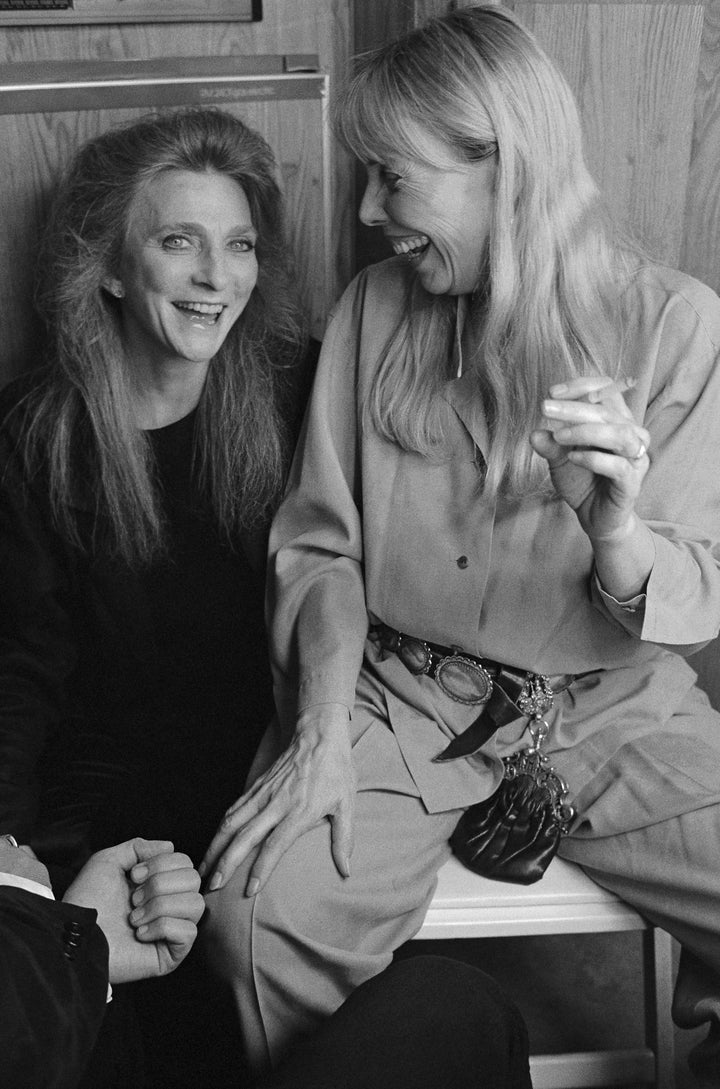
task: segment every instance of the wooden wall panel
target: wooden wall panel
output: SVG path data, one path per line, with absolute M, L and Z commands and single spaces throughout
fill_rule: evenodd
M 700 51 L 695 96 L 694 128 L 687 191 L 683 241 L 680 261 L 681 267 L 720 291 L 720 0 L 712 0 L 706 7 Z
M 354 34 L 357 51 L 362 52 L 370 50 L 398 37 L 417 24 L 416 10 L 414 0 L 395 0 L 395 2 L 381 3 L 372 2 L 366 3 L 361 0 L 354 0 Z
M 0 64 L 65 60 L 110 61 L 163 58 L 305 53 L 318 54 L 320 65 L 330 75 L 331 92 L 339 73 L 345 71 L 352 40 L 349 0 L 274 0 L 265 4 L 265 17 L 261 23 L 139 24 L 5 28 L 0 31 Z M 4 227 L 0 237 L 0 288 L 6 301 L 3 344 L 0 348 L 0 384 L 33 361 L 36 328 L 30 305 L 34 245 L 48 192 L 59 165 L 66 161 L 81 141 L 133 112 L 115 110 L 0 117 L 0 149 L 4 163 L 0 191 L 0 213 Z M 333 149 L 330 163 L 332 220 L 329 269 L 323 253 L 319 218 L 322 156 L 319 141 L 318 102 L 246 103 L 232 109 L 266 135 L 276 152 L 281 180 L 284 186 L 301 281 L 316 315 L 314 334 L 322 336 L 324 321 L 316 317 L 321 308 L 324 315 L 352 275 L 352 197 L 351 164 L 343 152 Z
M 262 3 L 254 0 L 75 0 L 69 4 L 54 6 L 47 2 L 39 6 L 34 0 L 22 0 L 11 7 L 0 7 L 0 25 L 73 25 L 93 23 L 153 22 L 192 22 L 242 20 L 249 21 L 259 16 Z
M 213 23 L 129 24 L 4 28 L 0 34 L 0 64 L 20 61 L 90 59 L 96 60 L 144 58 L 167 56 L 202 56 L 268 53 L 319 53 L 322 66 L 333 76 L 344 68 L 350 45 L 350 0 L 265 0 L 263 22 L 249 24 L 242 22 Z
M 617 218 L 631 229 L 658 259 L 673 266 L 680 262 L 693 128 L 695 94 L 703 19 L 703 6 L 682 3 L 645 5 L 614 3 L 592 4 L 513 4 L 516 14 L 534 33 L 565 74 L 577 98 L 583 120 L 587 161 Z

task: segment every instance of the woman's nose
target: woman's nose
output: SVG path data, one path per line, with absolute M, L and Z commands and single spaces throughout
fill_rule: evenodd
M 376 177 L 370 177 L 367 182 L 359 210 L 359 219 L 367 226 L 378 226 L 388 222 L 388 217 L 385 209 L 386 188 Z
M 203 251 L 195 270 L 194 278 L 197 282 L 210 287 L 214 290 L 219 290 L 227 284 L 229 276 L 228 272 L 227 257 L 224 249 L 217 249 L 213 247 L 209 247 Z

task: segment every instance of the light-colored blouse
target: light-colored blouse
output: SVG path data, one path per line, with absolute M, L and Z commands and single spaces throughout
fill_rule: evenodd
M 625 398 L 635 418 L 650 431 L 650 466 L 636 510 L 654 532 L 656 555 L 645 594 L 629 604 L 616 602 L 596 584 L 591 546 L 571 509 L 557 497 L 487 500 L 480 485 L 477 451 L 487 454 L 488 430 L 469 373 L 448 381 L 444 393 L 448 455 L 432 462 L 386 441 L 360 424 L 362 402 L 406 297 L 407 268 L 398 258 L 361 272 L 341 299 L 325 338 L 316 380 L 287 493 L 271 531 L 269 616 L 278 708 L 288 729 L 300 709 L 323 701 L 370 707 L 392 727 L 426 806 L 432 811 L 466 805 L 488 794 L 501 777 L 499 757 L 519 745 L 525 723 L 503 728 L 478 756 L 438 766 L 431 760 L 478 712 L 448 700 L 429 677 L 412 677 L 397 659 L 366 639 L 369 621 L 380 620 L 403 632 L 538 673 L 585 675 L 555 702 L 549 747 L 575 793 L 626 746 L 655 751 L 657 738 L 688 716 L 682 731 L 720 738 L 720 724 L 694 686 L 695 675 L 683 658 L 713 639 L 720 627 L 720 302 L 712 290 L 683 274 L 660 267 L 644 268 L 631 283 L 625 339 L 625 374 L 636 382 Z

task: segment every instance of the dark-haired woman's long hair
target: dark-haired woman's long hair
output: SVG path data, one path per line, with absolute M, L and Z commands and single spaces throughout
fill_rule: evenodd
M 191 109 L 147 118 L 103 134 L 80 149 L 57 192 L 41 251 L 38 303 L 50 332 L 50 360 L 43 379 L 24 406 L 26 471 L 47 471 L 54 519 L 64 536 L 76 546 L 101 550 L 133 564 L 147 563 L 164 548 L 163 523 L 148 437 L 135 423 L 137 378 L 121 341 L 119 304 L 102 285 L 117 273 L 132 201 L 139 188 L 168 170 L 214 171 L 235 179 L 245 192 L 257 232 L 258 282 L 246 307 L 210 365 L 197 411 L 195 469 L 222 534 L 230 540 L 267 520 L 279 496 L 289 453 L 287 428 L 281 406 L 289 375 L 305 344 L 304 321 L 297 303 L 272 152 L 263 138 L 227 112 L 208 109 Z M 76 510 L 78 494 L 93 496 L 95 528 L 91 542 L 81 536 Z

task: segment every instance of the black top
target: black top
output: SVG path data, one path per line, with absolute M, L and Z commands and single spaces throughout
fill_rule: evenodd
M 223 730 L 238 733 L 238 715 L 247 716 L 253 707 L 265 716 L 268 704 L 268 673 L 263 614 L 263 574 L 252 569 L 240 541 L 231 547 L 221 540 L 192 475 L 193 435 L 196 412 L 173 424 L 149 433 L 156 458 L 158 477 L 164 497 L 170 547 L 168 557 L 140 574 L 148 604 L 157 650 L 157 699 L 177 712 L 190 707 L 196 715 L 215 717 Z
M 191 476 L 194 414 L 150 434 L 165 502 L 169 544 L 168 554 L 144 571 L 84 553 L 64 542 L 52 524 L 46 480 L 25 480 L 16 452 L 18 419 L 0 429 L 0 827 L 31 843 L 44 861 L 76 870 L 91 851 L 134 835 L 168 838 L 198 862 L 227 807 L 241 794 L 251 759 L 273 711 L 263 623 L 263 571 L 252 567 L 241 542 L 226 543 L 220 536 Z M 20 382 L 0 393 L 0 421 L 24 388 Z M 80 509 L 79 518 L 90 525 L 93 513 Z

